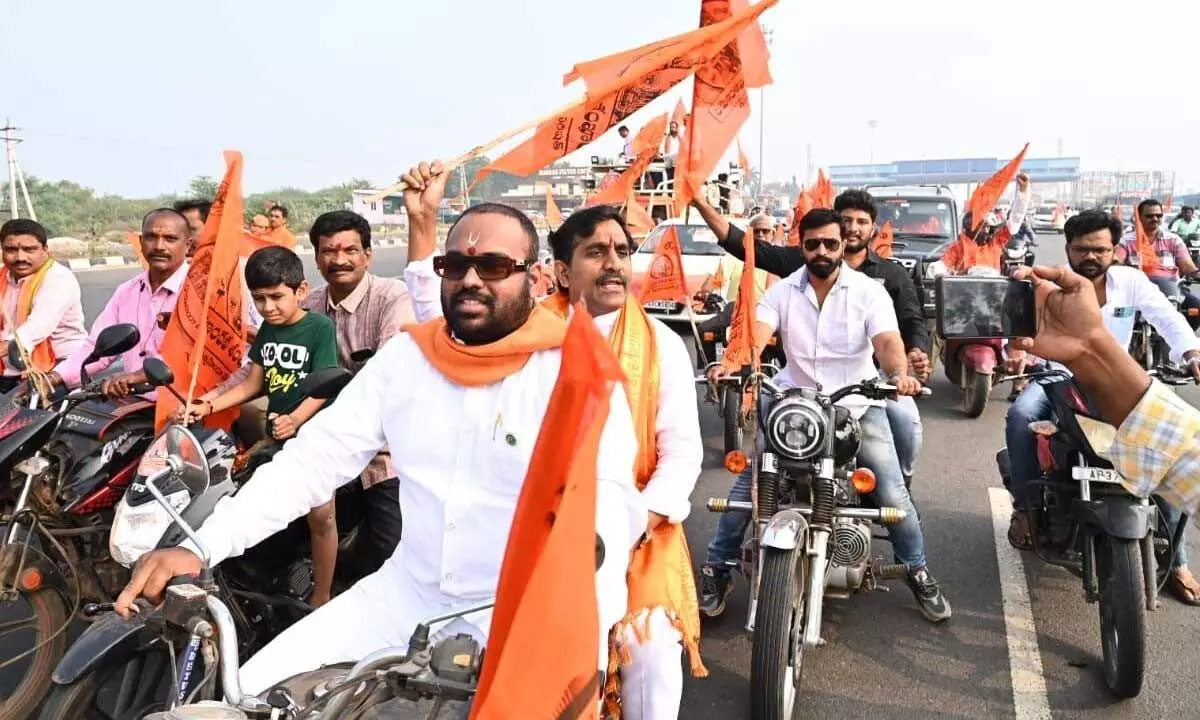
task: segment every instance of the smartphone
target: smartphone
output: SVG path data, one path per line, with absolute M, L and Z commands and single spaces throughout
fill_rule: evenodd
M 943 276 L 938 278 L 935 291 L 938 330 L 944 339 L 985 339 L 1035 336 L 1037 330 L 1035 293 L 1031 282 L 997 277 Z

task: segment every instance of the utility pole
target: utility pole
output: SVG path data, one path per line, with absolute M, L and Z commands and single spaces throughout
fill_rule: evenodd
M 36 214 L 33 208 L 25 182 L 24 177 L 16 158 L 15 145 L 23 141 L 19 138 L 14 137 L 13 133 L 21 128 L 13 127 L 10 121 L 6 120 L 5 126 L 0 129 L 4 135 L 9 191 L 9 208 L 10 220 L 20 217 L 17 191 L 18 183 L 30 218 L 36 221 Z
M 759 151 L 758 184 L 756 191 L 757 196 L 761 198 L 765 181 L 764 172 L 765 125 L 765 86 L 760 88 L 760 134 Z M 773 31 L 766 26 L 762 26 L 762 31 L 768 50 L 772 43 Z

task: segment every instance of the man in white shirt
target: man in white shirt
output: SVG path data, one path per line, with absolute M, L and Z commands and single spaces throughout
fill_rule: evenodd
M 840 216 L 832 210 L 816 209 L 802 217 L 799 227 L 806 266 L 772 286 L 757 304 L 753 346 L 762 348 L 775 331 L 781 331 L 786 364 L 774 380 L 781 388 L 808 387 L 827 393 L 884 374 L 906 397 L 920 393 L 920 382 L 907 374 L 908 361 L 891 298 L 881 284 L 843 264 L 844 245 Z M 854 394 L 838 402 L 861 422 L 862 438 L 857 463 L 872 470 L 878 479 L 874 499 L 879 505 L 898 507 L 907 514 L 903 522 L 888 527 L 897 560 L 908 566 L 907 582 L 922 613 L 931 623 L 950 618 L 952 610 L 926 566 L 923 533 L 902 474 L 884 404 Z M 722 513 L 702 571 L 701 611 L 710 616 L 721 614 L 731 586 L 728 562 L 736 560 L 750 517 L 745 513 Z M 736 478 L 729 500 L 749 501 L 750 478 L 748 470 Z M 739 369 L 722 363 L 708 372 L 712 381 Z
M 240 679 L 247 692 L 258 694 L 285 678 L 328 664 L 356 660 L 387 646 L 405 646 L 415 625 L 425 617 L 493 598 L 517 501 L 560 366 L 565 322 L 534 304 L 528 270 L 537 260 L 538 233 L 526 215 L 506 206 L 485 204 L 470 208 L 452 228 L 438 268 L 444 317 L 395 336 L 354 378 L 333 404 L 318 414 L 234 496 L 221 501 L 198 533 L 214 563 L 241 553 L 332 497 L 336 488 L 355 479 L 384 446 L 391 449 L 406 525 L 403 539 L 384 566 L 279 636 L 244 666 Z M 608 631 L 626 615 L 628 554 L 646 531 L 648 515 L 632 481 L 636 442 L 625 392 L 616 386 L 598 457 L 597 533 L 607 551 L 595 576 L 602 634 L 597 640 L 597 668 L 606 668 Z M 170 578 L 199 572 L 200 557 L 182 546 L 145 555 L 116 605 L 126 615 L 134 599 L 143 594 L 156 601 Z M 434 628 L 437 634 L 467 632 L 485 642 L 492 614 L 486 610 Z
M 637 154 L 633 152 L 633 138 L 628 127 L 622 124 L 618 129 L 618 134 L 622 141 L 622 150 L 619 158 L 621 162 L 632 163 Z
M 609 338 L 625 375 L 640 449 L 634 476 L 650 516 L 648 531 L 651 541 L 638 550 L 631 564 L 629 612 L 616 633 L 619 645 L 612 650 L 615 659 L 627 655 L 618 677 L 610 677 L 606 695 L 612 703 L 619 699 L 624 720 L 673 720 L 678 717 L 683 685 L 680 656 L 686 646 L 695 675 L 705 674 L 699 656 L 699 616 L 692 601 L 696 593 L 682 523 L 691 511 L 690 497 L 700 473 L 704 455 L 691 361 L 681 338 L 662 322 L 648 317 L 628 289 L 632 276 L 632 255 L 637 247 L 617 207 L 602 205 L 575 212 L 549 237 L 559 291 L 541 304 L 565 318 L 577 302 L 583 301 L 602 333 Z M 411 219 L 437 215 L 424 210 L 438 207 L 447 175 L 436 162 L 412 168 L 403 180 L 411 187 L 427 186 L 424 194 L 412 189 L 404 194 L 410 219 L 409 264 L 404 273 L 420 321 L 439 314 L 441 308 L 433 301 L 435 234 Z M 642 590 L 669 584 L 668 599 Z M 671 576 L 671 562 L 678 560 L 683 571 Z
M 1069 219 L 1064 228 L 1068 261 L 1072 270 L 1093 282 L 1106 328 L 1123 348 L 1130 345 L 1138 312 L 1167 340 L 1173 362 L 1185 361 L 1193 375 L 1200 381 L 1200 342 L 1187 323 L 1148 277 L 1138 269 L 1114 263 L 1118 240 L 1122 232 L 1122 222 L 1099 210 L 1086 210 Z M 1008 410 L 1006 425 L 1006 437 L 1011 465 L 1010 489 L 1014 498 L 1014 510 L 1008 536 L 1011 543 L 1020 549 L 1032 549 L 1026 506 L 1026 485 L 1042 475 L 1037 458 L 1037 442 L 1029 423 L 1049 419 L 1050 404 L 1042 384 L 1032 381 Z M 1187 604 L 1200 605 L 1200 585 L 1189 570 L 1185 541 L 1177 552 L 1171 588 Z M 1168 512 L 1168 520 L 1173 527 L 1179 520 L 1179 511 Z M 1014 360 L 1018 364 L 1024 361 L 1019 357 Z

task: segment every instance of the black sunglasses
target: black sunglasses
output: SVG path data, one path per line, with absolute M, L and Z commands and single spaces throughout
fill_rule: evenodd
M 825 238 L 823 239 L 809 239 L 805 240 L 804 245 L 805 250 L 809 252 L 815 252 L 823 245 L 827 252 L 836 252 L 842 244 L 842 239 Z
M 433 267 L 436 274 L 440 277 L 456 281 L 462 280 L 473 267 L 481 280 L 492 282 L 506 279 L 515 273 L 527 271 L 534 263 L 530 261 L 518 261 L 508 256 L 487 254 L 475 256 L 457 254 L 440 255 L 433 259 Z

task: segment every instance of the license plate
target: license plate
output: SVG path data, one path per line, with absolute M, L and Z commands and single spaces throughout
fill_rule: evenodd
M 670 301 L 651 301 L 644 305 L 645 309 L 650 310 L 656 310 L 668 312 L 675 310 L 677 303 Z
M 1123 478 L 1116 470 L 1109 469 L 1086 467 L 1074 467 L 1072 470 L 1072 477 L 1076 480 L 1086 480 L 1092 482 L 1115 484 L 1119 485 L 1123 483 Z

